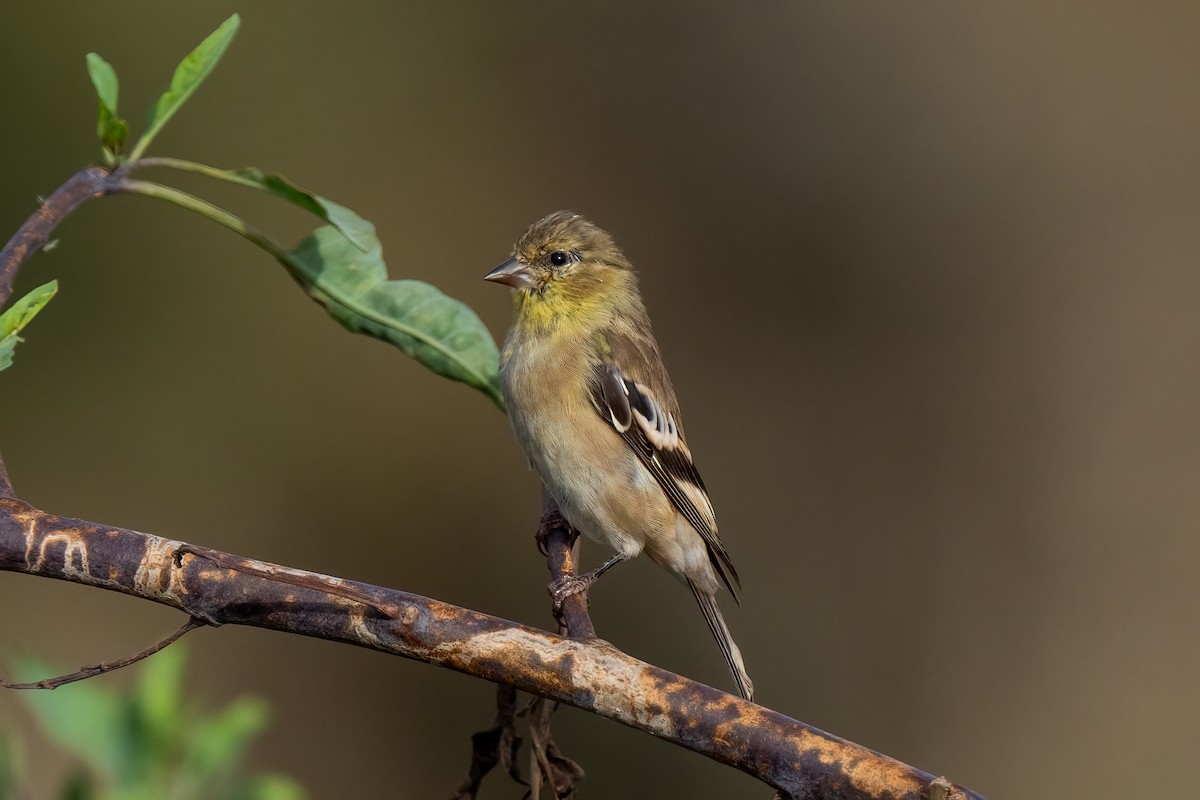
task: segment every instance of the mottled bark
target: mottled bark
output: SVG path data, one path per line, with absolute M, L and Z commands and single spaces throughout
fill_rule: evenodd
M 752 774 L 792 798 L 979 798 L 976 794 L 943 781 L 935 785 L 933 776 L 757 705 L 635 659 L 601 640 L 568 638 L 414 594 L 242 558 L 135 531 L 43 513 L 17 498 L 0 499 L 0 569 L 88 584 L 165 604 L 214 625 L 237 624 L 266 628 L 357 645 L 445 667 L 590 711 L 675 743 Z

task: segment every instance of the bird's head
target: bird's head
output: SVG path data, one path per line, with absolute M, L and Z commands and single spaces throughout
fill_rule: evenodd
M 635 277 L 629 262 L 609 234 L 578 214 L 561 210 L 535 222 L 517 242 L 509 259 L 485 275 L 484 279 L 516 288 L 518 308 L 539 316 L 581 315 L 610 306 L 625 296 L 635 287 Z

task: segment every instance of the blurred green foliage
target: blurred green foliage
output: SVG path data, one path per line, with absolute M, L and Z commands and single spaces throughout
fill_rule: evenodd
M 14 800 L 20 796 L 20 789 L 24 779 L 23 763 L 24 759 L 24 753 L 19 740 L 11 737 L 0 730 L 0 800 Z
M 208 714 L 186 695 L 183 679 L 185 656 L 183 648 L 175 644 L 143 662 L 133 684 L 123 691 L 112 690 L 94 681 L 81 681 L 50 691 L 29 690 L 20 695 L 46 736 L 81 762 L 55 796 L 64 800 L 206 800 L 210 798 L 237 800 L 302 800 L 306 793 L 293 780 L 278 774 L 245 774 L 240 767 L 253 740 L 266 729 L 269 711 L 264 701 L 251 697 L 238 698 L 222 709 Z M 31 795 L 19 741 L 0 735 L 0 800 L 20 800 Z M 37 659 L 21 659 L 13 670 L 24 681 L 58 673 Z M 45 787 L 36 787 L 36 796 L 49 796 Z

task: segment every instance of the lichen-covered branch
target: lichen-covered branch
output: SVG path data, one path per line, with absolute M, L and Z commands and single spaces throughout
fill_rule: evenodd
M 47 514 L 16 498 L 0 498 L 0 569 L 91 585 L 165 604 L 211 624 L 247 625 L 353 644 L 441 666 L 584 709 L 667 740 L 754 775 L 779 790 L 784 797 L 913 800 L 932 797 L 979 798 L 974 793 L 943 781 L 934 786 L 933 776 L 765 708 L 637 660 L 602 641 L 568 638 L 414 594 L 246 559 L 131 530 Z

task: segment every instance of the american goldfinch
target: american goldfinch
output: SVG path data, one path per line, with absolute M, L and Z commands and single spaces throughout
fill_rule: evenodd
M 742 696 L 751 700 L 753 688 L 741 655 L 721 615 L 715 596 L 722 583 L 737 597 L 738 576 L 718 536 L 713 509 L 685 439 L 675 393 L 654 338 L 632 266 L 610 235 L 579 215 L 562 210 L 534 223 L 514 246 L 513 255 L 484 278 L 514 288 L 514 321 L 501 354 L 500 381 L 511 424 L 519 443 L 570 524 L 585 535 L 614 549 L 615 556 L 572 588 L 585 588 L 611 566 L 643 552 L 689 586 L 729 665 Z

